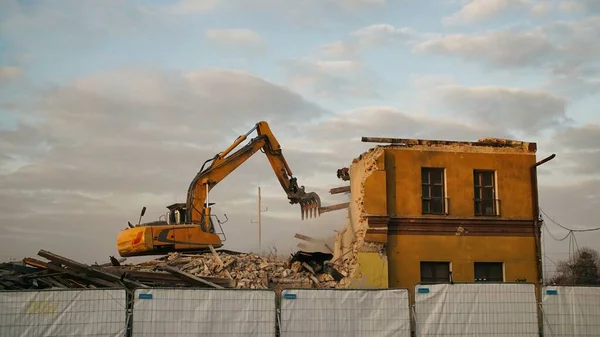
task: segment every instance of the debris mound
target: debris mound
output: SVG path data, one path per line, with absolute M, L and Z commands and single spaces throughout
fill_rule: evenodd
M 325 288 L 335 288 L 342 284 L 349 272 L 341 266 L 335 266 L 329 262 L 333 258 L 331 254 L 299 251 L 287 259 L 280 259 L 272 255 L 263 256 L 254 254 L 231 252 L 218 252 L 211 248 L 211 252 L 196 254 L 172 253 L 153 260 L 135 264 L 125 264 L 111 256 L 110 263 L 89 265 L 72 260 L 41 249 L 38 254 L 51 262 L 47 262 L 27 257 L 21 262 L 9 262 L 0 264 L 0 289 L 12 290 L 59 288 L 92 288 L 113 287 L 130 289 L 144 287 L 198 287 L 252 289 L 274 289 L 282 287 Z

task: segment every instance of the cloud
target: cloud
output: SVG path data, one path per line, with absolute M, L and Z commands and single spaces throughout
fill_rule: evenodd
M 515 30 L 502 30 L 469 35 L 463 34 L 454 34 L 433 36 L 415 46 L 414 51 L 435 54 L 444 54 L 459 57 L 468 61 L 480 62 L 493 67 L 518 67 L 539 65 L 553 50 L 552 44 L 542 32 L 538 31 L 523 32 Z
M 142 7 L 133 5 L 129 2 L 123 1 L 109 1 L 109 5 L 104 2 L 92 2 L 72 0 L 60 1 L 31 2 L 14 0 L 7 0 L 0 3 L 0 31 L 8 48 L 30 52 L 32 49 L 64 47 L 71 49 L 78 47 L 86 48 L 96 44 L 110 37 L 141 37 L 140 32 L 149 32 L 157 28 L 156 22 L 157 14 Z
M 473 141 L 481 137 L 489 136 L 493 130 L 479 125 L 467 123 L 457 119 L 438 116 L 420 116 L 411 114 L 390 106 L 367 106 L 337 113 L 313 128 L 310 135 L 329 144 L 337 140 L 341 150 L 354 142 L 358 145 L 362 136 L 394 137 L 403 138 L 463 139 Z M 357 151 L 351 155 L 356 156 Z
M 473 121 L 508 130 L 517 130 L 536 134 L 542 130 L 557 126 L 568 120 L 566 113 L 566 99 L 546 92 L 541 91 L 517 88 L 490 86 L 469 87 L 457 85 L 441 85 L 431 95 L 432 99 L 437 97 L 441 105 L 457 116 L 467 116 Z
M 395 43 L 405 41 L 413 37 L 415 32 L 407 28 L 397 28 L 388 24 L 373 24 L 354 31 L 345 39 L 336 41 L 332 43 L 320 46 L 314 55 L 305 58 L 288 61 L 284 65 L 290 85 L 295 89 L 304 92 L 308 90 L 318 98 L 352 99 L 361 98 L 380 98 L 385 90 L 381 89 L 375 91 L 375 87 L 384 87 L 383 80 L 367 67 L 361 59 L 361 53 L 383 46 L 392 47 Z
M 0 227 L 15 223 L 28 228 L 53 228 L 57 235 L 45 245 L 46 249 L 60 249 L 66 241 L 60 239 L 60 233 L 79 231 L 97 240 L 87 252 L 76 254 L 84 258 L 113 254 L 116 234 L 131 219 L 142 205 L 148 206 L 150 219 L 158 217 L 169 203 L 184 201 L 188 185 L 204 161 L 223 149 L 260 120 L 269 120 L 285 148 L 285 139 L 296 137 L 295 123 L 322 116 L 325 110 L 303 99 L 300 95 L 245 72 L 216 69 L 206 69 L 184 74 L 143 69 L 119 69 L 114 71 L 75 80 L 68 84 L 40 93 L 32 92 L 38 103 L 32 106 L 19 106 L 21 121 L 16 130 L 0 130 L 0 166 L 10 165 L 17 157 L 21 165 L 0 175 L 0 196 L 2 205 L 13 210 L 0 213 Z M 214 200 L 222 200 L 217 211 L 227 213 L 233 222 L 242 223 L 255 208 L 253 204 L 228 213 L 228 200 L 255 200 L 251 184 L 258 176 L 279 190 L 279 196 L 287 202 L 267 161 L 259 153 L 231 175 L 214 192 Z M 305 177 L 313 174 L 312 167 L 304 164 L 302 154 L 292 148 L 285 150 L 300 182 L 311 188 Z M 3 237 L 0 242 L 5 249 L 3 254 L 32 254 L 9 242 Z M 233 243 L 242 246 L 245 229 L 241 229 Z M 290 204 L 287 211 L 296 209 Z
M 442 19 L 445 24 L 468 24 L 488 20 L 501 14 L 511 11 L 515 12 L 521 10 L 528 10 L 530 5 L 529 1 L 525 0 L 469 0 L 464 4 L 460 10 Z
M 556 137 L 560 143 L 570 149 L 582 149 L 586 150 L 593 149 L 600 149 L 600 125 L 591 123 L 580 126 L 572 126 L 565 129 L 558 133 Z
M 600 92 L 600 75 L 594 70 L 589 68 L 589 71 L 585 72 L 584 71 L 566 75 L 558 75 L 551 78 L 545 83 L 545 87 L 549 90 L 560 93 L 572 99 L 579 99 L 588 96 L 592 96 L 599 92 Z
M 410 28 L 397 28 L 389 24 L 375 24 L 357 30 L 350 34 L 357 39 L 358 47 L 367 48 L 390 43 L 399 39 L 405 39 L 411 37 L 414 33 Z
M 255 31 L 248 29 L 210 29 L 205 32 L 205 37 L 212 43 L 220 47 L 228 49 L 247 49 L 256 50 L 258 49 L 263 50 L 266 46 L 266 41 Z
M 598 33 L 600 26 L 600 17 L 589 17 L 582 20 L 572 21 L 558 21 L 534 28 L 516 27 L 481 32 L 470 34 L 441 34 L 425 36 L 423 40 L 415 45 L 414 51 L 418 53 L 425 53 L 455 56 L 461 59 L 482 64 L 488 67 L 510 69 L 527 68 L 548 69 L 555 73 L 567 74 L 577 71 L 595 61 L 600 55 L 600 37 Z
M 360 61 L 352 59 L 328 61 L 322 60 L 299 59 L 290 61 L 284 63 L 284 68 L 289 85 L 295 90 L 309 94 L 321 99 L 345 99 L 368 98 L 378 97 L 379 93 L 375 89 L 376 82 L 377 80 L 372 72 Z
M 245 15 L 251 15 L 259 19 L 284 24 L 286 27 L 294 29 L 320 29 L 341 23 L 347 22 L 346 20 L 351 19 L 355 22 L 361 22 L 365 23 L 369 21 L 367 14 L 379 12 L 387 7 L 387 0 L 308 0 L 291 2 L 278 0 L 222 0 L 221 8 Z
M 216 8 L 221 2 L 221 0 L 203 0 L 199 1 L 193 0 L 180 0 L 173 4 L 157 7 L 145 7 L 149 9 L 161 10 L 171 14 L 179 15 L 203 13 L 208 12 Z
M 324 45 L 319 48 L 319 52 L 326 57 L 339 58 L 355 58 L 357 55 L 358 49 L 355 44 L 339 40 L 329 44 Z
M 10 66 L 0 66 L 0 81 L 2 81 L 14 79 L 21 76 L 22 74 L 22 69 L 18 67 Z
M 582 13 L 600 13 L 600 3 L 595 0 L 565 0 L 560 2 L 559 6 L 560 10 L 569 12 Z

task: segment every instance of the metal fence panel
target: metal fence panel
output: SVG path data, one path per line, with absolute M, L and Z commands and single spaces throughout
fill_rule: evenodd
M 241 336 L 274 337 L 276 323 L 275 292 L 266 290 L 220 289 L 136 289 L 133 307 L 132 332 L 134 337 L 139 336 L 196 336 Z
M 0 336 L 16 337 L 59 336 L 95 336 L 116 337 L 125 336 L 126 324 L 126 294 L 125 290 L 87 289 L 72 290 L 8 291 L 0 291 Z
M 332 289 L 287 289 L 282 291 L 281 308 L 281 337 L 303 337 L 307 336 L 320 337 L 342 336 L 347 337 L 381 337 L 392 336 L 409 337 L 411 332 L 410 320 L 409 297 L 408 289 L 360 290 Z
M 557 286 L 544 286 L 542 289 L 542 302 L 544 329 L 545 336 L 600 336 L 600 287 L 579 287 Z
M 472 284 L 451 284 L 417 285 L 415 289 L 415 315 L 417 336 L 538 336 L 539 332 L 535 288 L 534 284 L 508 284 L 474 283 Z

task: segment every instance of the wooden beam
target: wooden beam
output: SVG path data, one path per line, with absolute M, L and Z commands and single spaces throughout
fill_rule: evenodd
M 87 265 L 58 255 L 44 250 L 39 250 L 38 255 L 52 261 L 59 263 L 68 267 L 72 269 L 94 277 L 119 284 L 120 282 L 124 282 L 127 286 L 132 287 L 139 287 L 148 288 L 143 284 L 126 278 L 122 278 L 118 276 Z
M 187 273 L 176 268 L 170 266 L 166 264 L 161 264 L 156 267 L 174 275 L 187 282 L 192 284 L 208 286 L 214 288 L 222 289 L 225 288 L 209 281 L 204 280 L 194 275 Z
M 376 137 L 362 137 L 361 140 L 362 142 L 379 143 L 402 144 L 405 143 L 407 139 L 396 138 Z
M 348 192 L 350 192 L 350 186 L 341 186 L 343 187 L 338 187 L 330 189 L 329 192 L 331 194 L 338 194 Z
M 211 252 L 218 264 L 219 264 L 220 268 L 224 269 L 224 264 L 212 245 L 209 245 Z M 229 272 L 227 269 L 224 270 L 226 275 L 229 279 L 233 280 L 233 278 Z
M 26 264 L 48 269 L 57 272 L 61 272 L 80 279 L 85 280 L 89 282 L 97 285 L 101 285 L 107 287 L 120 287 L 120 285 L 118 284 L 101 279 L 78 273 L 72 270 L 61 267 L 48 263 L 32 258 L 26 258 L 22 260 Z
M 296 233 L 294 236 L 295 238 L 309 242 L 317 244 L 321 244 L 328 250 L 332 253 L 333 253 L 333 249 L 327 244 L 322 240 L 315 239 L 311 237 L 302 234 Z M 302 243 L 298 243 L 297 247 L 304 250 L 308 250 L 309 249 L 307 245 Z
M 343 203 L 330 206 L 320 207 L 319 209 L 319 213 L 324 213 L 339 210 L 348 208 L 350 203 L 348 202 L 344 203 Z
M 308 236 L 302 234 L 296 233 L 294 236 L 295 238 L 309 242 L 314 243 L 321 243 L 321 240 L 318 240 Z

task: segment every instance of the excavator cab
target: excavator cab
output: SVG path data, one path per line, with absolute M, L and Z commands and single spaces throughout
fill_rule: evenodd
M 168 210 L 169 210 L 164 216 L 166 220 L 167 224 L 191 224 L 191 219 L 188 219 L 188 215 L 186 203 L 177 203 L 167 206 Z M 221 222 L 219 218 L 215 215 L 211 213 L 209 220 L 208 229 L 205 221 L 204 220 L 204 211 L 200 221 L 200 226 L 202 231 L 210 233 L 215 233 L 215 221 L 219 225 L 221 232 L 217 233 L 218 235 L 222 235 L 223 237 L 222 241 L 225 241 L 225 235 L 221 225 L 228 221 L 226 214 L 223 215 L 227 218 L 224 222 Z M 216 203 L 209 203 L 208 206 L 209 207 Z
M 167 206 L 168 212 L 160 216 L 158 221 L 141 223 L 141 219 L 145 212 L 145 206 L 142 210 L 138 224 L 133 226 L 129 221 L 129 228 L 122 230 L 119 234 L 117 240 L 117 249 L 121 257 L 156 255 L 177 251 L 186 252 L 197 252 L 207 250 L 211 244 L 214 248 L 220 248 L 227 239 L 221 225 L 229 221 L 225 213 L 225 221 L 221 221 L 216 215 L 211 214 L 207 226 L 203 215 L 200 223 L 193 223 L 187 219 L 186 203 L 177 203 Z M 215 225 L 219 226 L 220 232 L 216 232 Z

